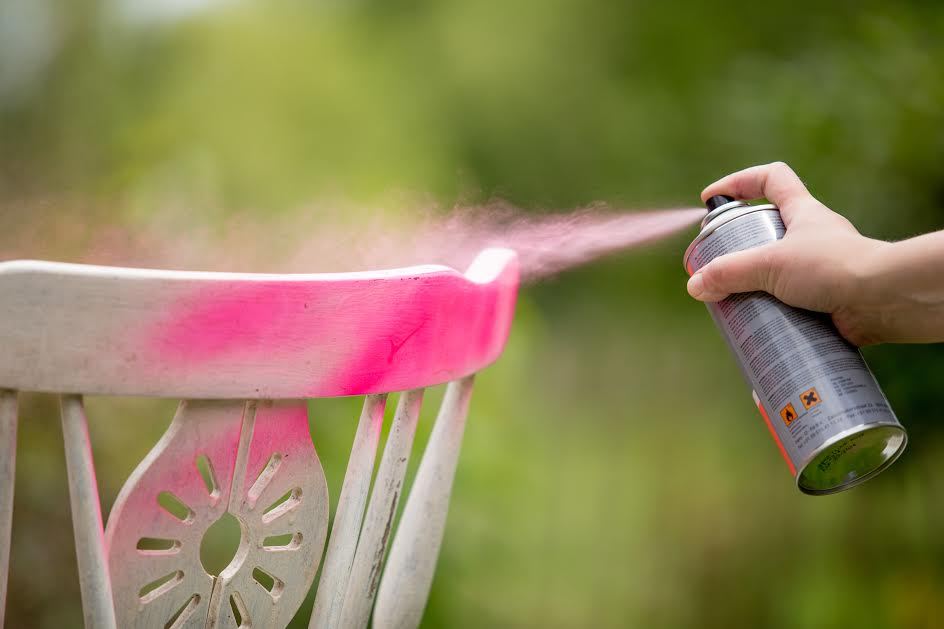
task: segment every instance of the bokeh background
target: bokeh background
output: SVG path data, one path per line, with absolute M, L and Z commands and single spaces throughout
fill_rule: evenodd
M 872 236 L 893 240 L 944 227 L 944 6 L 936 2 L 680 1 L 665 3 L 600 0 L 272 0 L 265 2 L 215 0 L 0 0 L 0 254 L 67 260 L 128 261 L 156 240 L 226 248 L 234 220 L 272 242 L 267 226 L 290 233 L 377 216 L 407 220 L 415 207 L 449 208 L 499 197 L 535 213 L 604 201 L 627 209 L 692 205 L 704 185 L 735 168 L 778 159 L 791 163 L 818 197 Z M 911 437 L 909 449 L 890 471 L 852 492 L 824 498 L 803 497 L 796 489 L 704 307 L 687 299 L 680 259 L 692 232 L 524 287 L 506 355 L 478 379 L 442 555 L 423 627 L 615 627 L 944 628 L 944 346 L 882 346 L 864 352 Z M 56 402 L 49 396 L 23 395 L 7 626 L 54 628 L 82 625 Z M 175 408 L 172 401 L 93 398 L 87 403 L 105 513 L 126 477 L 164 430 Z M 312 431 L 336 497 L 360 401 L 344 399 L 312 402 Z M 233 265 L 268 271 L 265 250 L 246 262 L 236 251 Z M 183 245 L 164 265 L 185 266 L 192 251 Z M 426 412 L 416 449 L 422 448 L 432 418 Z M 306 626 L 311 596 L 293 625 Z

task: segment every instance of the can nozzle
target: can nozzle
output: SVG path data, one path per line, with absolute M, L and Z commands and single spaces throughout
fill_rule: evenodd
M 732 197 L 724 195 L 716 195 L 709 198 L 705 203 L 706 206 L 709 212 L 714 210 L 723 205 L 734 201 L 736 200 Z

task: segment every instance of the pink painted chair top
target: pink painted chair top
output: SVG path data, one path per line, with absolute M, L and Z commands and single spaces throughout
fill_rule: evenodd
M 445 266 L 427 265 L 385 271 L 327 274 L 243 274 L 149 270 L 31 261 L 0 262 L 0 348 L 0 387 L 35 391 L 201 398 L 269 399 L 345 396 L 404 390 L 448 382 L 477 371 L 498 358 L 506 341 L 515 304 L 518 281 L 517 257 L 508 249 L 485 249 L 463 274 Z

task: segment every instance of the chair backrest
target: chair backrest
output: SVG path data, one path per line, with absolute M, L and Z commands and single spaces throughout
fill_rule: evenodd
M 17 389 L 60 394 L 76 549 L 85 619 L 87 627 L 284 627 L 294 615 L 322 566 L 310 627 L 364 627 L 373 615 L 374 627 L 416 627 L 425 606 L 444 529 L 452 483 L 475 373 L 498 357 L 507 338 L 516 298 L 518 275 L 515 253 L 502 249 L 484 250 L 464 274 L 437 265 L 368 273 L 289 275 L 201 273 L 112 268 L 30 261 L 0 262 L 0 535 L 0 626 L 3 618 L 13 499 Z M 165 434 L 126 481 L 103 528 L 82 394 L 181 397 L 177 414 Z M 366 396 L 328 540 L 328 494 L 324 474 L 309 434 L 306 397 Z M 448 388 L 395 534 L 391 536 L 425 387 L 448 382 Z M 216 577 L 203 569 L 199 551 L 202 535 L 226 512 L 240 521 L 241 543 L 232 562 Z M 402 391 L 376 476 L 372 481 L 387 394 Z

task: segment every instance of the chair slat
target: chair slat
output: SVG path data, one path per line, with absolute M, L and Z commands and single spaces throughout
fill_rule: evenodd
M 242 625 L 254 627 L 286 627 L 309 591 L 320 563 L 327 533 L 329 508 L 326 480 L 310 436 L 306 403 L 302 400 L 259 401 L 251 423 L 244 424 L 236 470 L 233 476 L 233 490 L 228 509 L 243 525 L 243 537 L 241 547 L 233 561 L 219 576 L 214 587 L 207 626 L 232 627 L 224 621 L 232 612 L 233 603 L 241 608 Z M 287 543 L 281 541 L 273 548 L 269 536 L 291 536 Z M 272 505 L 285 495 L 289 496 L 281 510 Z
M 450 496 L 475 377 L 470 376 L 449 384 L 437 419 L 419 467 L 398 528 L 379 590 L 373 618 L 373 626 L 378 629 L 413 629 L 419 625 L 431 586 L 436 563 L 444 532 Z
M 115 629 L 116 622 L 112 599 L 112 591 L 106 559 L 100 503 L 85 412 L 82 397 L 77 395 L 61 395 L 60 400 L 66 462 L 69 484 L 76 553 L 85 623 L 86 628 L 103 629 Z
M 367 626 L 379 582 L 386 550 L 388 546 L 412 446 L 423 398 L 424 389 L 405 391 L 401 396 L 376 477 L 363 527 L 361 531 L 342 609 L 340 627 L 358 628 Z
M 332 629 L 337 628 L 347 584 L 356 548 L 372 476 L 384 415 L 387 394 L 366 396 L 353 444 L 340 495 L 312 615 L 309 624 L 310 629 Z
M 0 629 L 4 624 L 6 592 L 8 579 L 8 570 L 11 542 L 12 517 L 15 480 L 15 464 L 17 429 L 17 396 L 16 391 L 0 390 Z

